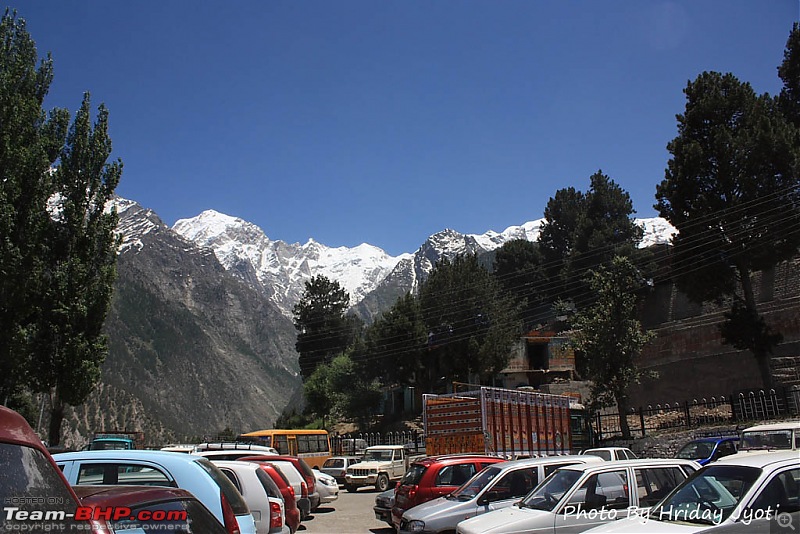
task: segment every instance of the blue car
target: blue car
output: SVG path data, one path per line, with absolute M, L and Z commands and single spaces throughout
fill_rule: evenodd
M 707 437 L 693 440 L 684 445 L 679 451 L 676 456 L 678 458 L 695 460 L 701 465 L 705 465 L 718 459 L 736 453 L 739 437 Z

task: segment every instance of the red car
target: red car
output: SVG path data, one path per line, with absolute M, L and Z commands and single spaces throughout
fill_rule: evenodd
M 129 529 L 146 534 L 159 534 L 166 531 L 185 532 L 202 532 L 206 534 L 231 534 L 207 508 L 188 491 L 184 489 L 154 486 L 87 486 L 77 485 L 74 489 L 83 506 L 91 508 L 93 514 L 106 513 L 119 513 L 125 516 L 117 519 L 111 518 L 110 522 L 117 532 L 124 532 Z M 228 507 L 232 525 L 236 523 L 232 508 Z
M 0 463 L 3 472 L 0 481 L 0 497 L 4 503 L 4 526 L 9 530 L 28 530 L 34 527 L 42 531 L 90 531 L 103 534 L 110 533 L 104 520 L 85 520 L 73 518 L 80 501 L 38 437 L 24 418 L 13 410 L 0 405 Z
M 285 523 L 289 528 L 293 534 L 297 531 L 301 523 L 301 514 L 296 502 L 295 492 L 290 483 L 278 469 L 266 462 L 257 462 L 276 484 L 280 491 L 284 501 L 285 515 Z
M 311 511 L 316 510 L 320 504 L 320 497 L 316 487 L 316 478 L 312 469 L 303 459 L 295 456 L 285 455 L 265 455 L 263 456 L 257 456 L 243 457 L 238 459 L 245 461 L 288 461 L 292 463 L 305 480 L 309 495 Z
M 503 458 L 483 455 L 462 455 L 455 455 L 428 457 L 413 462 L 399 483 L 395 491 L 395 498 L 392 510 L 392 522 L 398 530 L 400 522 L 405 511 L 417 505 L 451 493 L 478 472 L 488 465 L 505 461 Z

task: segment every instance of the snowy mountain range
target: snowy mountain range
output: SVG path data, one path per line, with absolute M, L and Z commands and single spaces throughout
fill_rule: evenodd
M 230 272 L 263 292 L 287 317 L 291 317 L 292 308 L 299 300 L 309 279 L 320 274 L 338 282 L 350 294 L 350 304 L 365 315 L 372 315 L 404 293 L 415 289 L 441 258 L 452 258 L 460 254 L 489 252 L 514 239 L 537 240 L 544 219 L 509 227 L 502 232 L 488 231 L 483 234 L 463 234 L 448 228 L 431 236 L 413 253 L 391 256 L 381 249 L 365 243 L 353 248 L 344 247 L 330 248 L 311 239 L 305 244 L 291 244 L 268 238 L 264 231 L 252 223 L 208 209 L 194 218 L 178 220 L 171 229 L 188 241 L 212 250 L 220 263 Z M 636 220 L 644 229 L 643 247 L 670 242 L 675 230 L 666 220 L 658 218 Z M 377 291 L 383 298 L 369 297 Z

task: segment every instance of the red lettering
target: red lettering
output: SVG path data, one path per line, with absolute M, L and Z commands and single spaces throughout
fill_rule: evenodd
M 80 521 L 87 521 L 92 519 L 92 514 L 93 510 L 91 507 L 83 506 L 78 506 L 75 513 L 74 519 Z
M 117 521 L 121 519 L 131 517 L 131 509 L 127 507 L 118 507 L 114 509 L 113 520 Z

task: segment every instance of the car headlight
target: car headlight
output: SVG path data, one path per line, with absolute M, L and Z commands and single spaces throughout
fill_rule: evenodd
M 417 520 L 413 520 L 408 522 L 407 529 L 412 532 L 422 532 L 425 527 L 424 521 Z

